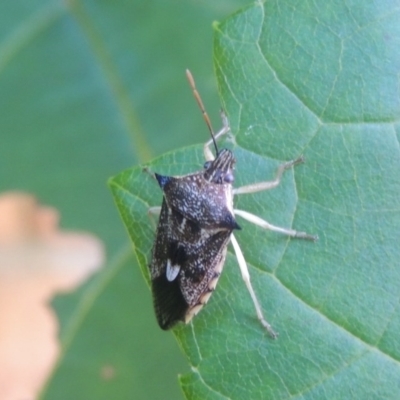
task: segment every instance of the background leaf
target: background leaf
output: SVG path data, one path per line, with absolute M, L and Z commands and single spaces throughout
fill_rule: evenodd
M 270 340 L 255 318 L 250 298 L 241 280 L 234 257 L 230 252 L 218 288 L 206 308 L 187 326 L 180 325 L 173 331 L 190 361 L 191 372 L 180 378 L 186 397 L 198 399 L 257 399 L 316 398 L 398 399 L 399 395 L 399 266 L 399 156 L 398 133 L 399 101 L 398 85 L 399 45 L 399 10 L 396 2 L 374 3 L 272 1 L 253 5 L 215 26 L 215 64 L 223 105 L 228 114 L 235 137 L 232 146 L 237 157 L 237 185 L 272 177 L 279 163 L 304 153 L 307 162 L 286 174 L 280 187 L 271 192 L 243 196 L 237 199 L 237 208 L 248 210 L 278 225 L 289 226 L 319 234 L 321 240 L 317 244 L 287 238 L 267 232 L 240 221 L 244 229 L 237 234 L 249 266 L 253 284 L 269 320 L 280 333 L 278 341 Z M 111 184 L 117 204 L 135 247 L 135 253 L 145 274 L 154 230 L 144 215 L 148 207 L 160 203 L 161 193 L 152 179 L 137 167 L 115 176 Z M 196 170 L 203 164 L 201 147 L 197 146 L 165 155 L 148 164 L 151 169 L 165 175 L 181 174 Z
M 243 1 L 198 2 L 166 1 L 99 1 L 18 0 L 0 2 L 0 189 L 28 191 L 35 194 L 42 202 L 60 210 L 62 229 L 92 232 L 104 242 L 108 254 L 105 269 L 72 295 L 57 298 L 54 302 L 61 325 L 62 352 L 54 373 L 42 394 L 42 399 L 143 398 L 160 399 L 182 397 L 176 378 L 178 373 L 187 370 L 187 366 L 172 337 L 161 332 L 156 325 L 149 292 L 131 253 L 126 235 L 106 184 L 107 178 L 121 170 L 165 151 L 204 140 L 204 126 L 185 79 L 185 68 L 192 68 L 211 114 L 218 116 L 219 103 L 212 66 L 212 22 L 229 14 Z

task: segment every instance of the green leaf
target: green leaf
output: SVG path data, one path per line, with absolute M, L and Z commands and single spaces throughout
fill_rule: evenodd
M 400 183 L 398 66 L 400 61 L 400 38 L 399 11 L 394 2 L 288 2 L 276 0 L 252 5 L 215 26 L 215 65 L 223 106 L 229 116 L 235 143 L 227 143 L 234 151 L 237 159 L 236 186 L 272 178 L 279 163 L 304 154 L 307 162 L 286 173 L 280 186 L 272 191 L 240 196 L 235 200 L 236 208 L 248 210 L 277 225 L 319 234 L 318 243 L 289 239 L 239 220 L 243 230 L 236 234 L 248 264 L 253 284 L 268 320 L 281 335 L 273 342 L 257 321 L 250 297 L 241 279 L 234 255 L 230 249 L 220 282 L 207 307 L 188 325 L 175 327 L 174 332 L 191 365 L 191 373 L 180 378 L 186 398 L 195 399 L 286 399 L 290 397 L 309 399 L 396 399 L 400 397 L 399 377 L 400 279 L 398 238 L 400 233 Z M 130 235 L 140 266 L 146 277 L 154 229 L 146 214 L 148 207 L 160 204 L 162 194 L 155 181 L 138 166 L 116 176 L 110 183 L 119 210 Z M 177 175 L 199 170 L 203 162 L 201 145 L 166 154 L 146 165 L 152 170 L 167 175 Z

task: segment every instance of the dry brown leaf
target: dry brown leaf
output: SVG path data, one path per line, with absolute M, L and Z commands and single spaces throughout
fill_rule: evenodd
M 0 195 L 0 400 L 27 400 L 34 399 L 50 373 L 59 353 L 59 346 L 57 337 L 58 321 L 48 303 L 57 292 L 72 290 L 101 266 L 104 260 L 103 246 L 99 239 L 87 233 L 60 231 L 59 226 L 59 213 L 53 208 L 39 205 L 34 197 L 23 193 L 11 192 Z

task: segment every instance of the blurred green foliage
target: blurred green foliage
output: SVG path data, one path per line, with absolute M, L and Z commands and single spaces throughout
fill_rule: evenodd
M 149 292 L 134 259 L 129 256 L 130 245 L 106 184 L 108 178 L 122 169 L 150 159 L 157 154 L 186 145 L 204 141 L 208 134 L 186 81 L 184 72 L 187 67 L 193 71 L 211 115 L 218 118 L 219 101 L 213 69 L 212 50 L 212 22 L 224 17 L 236 9 L 244 1 L 98 1 L 18 0 L 0 2 L 0 190 L 21 190 L 35 194 L 41 202 L 55 207 L 60 211 L 62 228 L 87 231 L 97 235 L 105 244 L 108 253 L 105 269 L 74 294 L 56 299 L 55 304 L 61 320 L 61 337 L 63 349 L 59 363 L 43 398 L 55 399 L 160 399 L 181 397 L 176 374 L 188 370 L 172 336 L 160 331 L 156 325 Z M 115 380 L 106 381 L 100 376 L 103 365 L 112 365 L 115 369 Z

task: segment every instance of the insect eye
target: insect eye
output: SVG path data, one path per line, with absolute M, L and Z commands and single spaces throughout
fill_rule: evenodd
M 204 169 L 206 169 L 207 170 L 210 166 L 212 162 L 210 161 L 206 161 L 204 164 Z
M 232 173 L 227 173 L 224 177 L 224 182 L 227 183 L 233 183 L 234 181 L 234 177 Z

